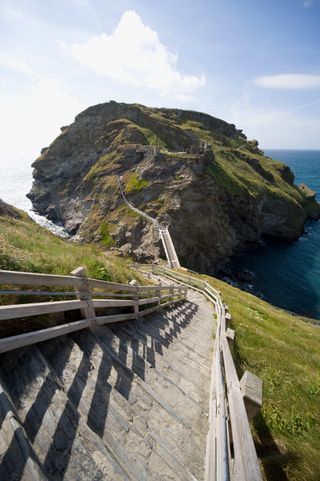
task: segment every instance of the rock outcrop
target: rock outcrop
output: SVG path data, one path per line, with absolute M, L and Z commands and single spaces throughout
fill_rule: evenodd
M 153 259 L 159 257 L 159 244 L 155 243 L 153 226 L 128 208 L 124 203 L 117 184 L 117 174 L 121 177 L 128 200 L 135 206 L 168 225 L 182 264 L 201 271 L 212 271 L 232 255 L 251 245 L 256 245 L 263 234 L 288 239 L 296 239 L 303 231 L 306 218 L 319 218 L 320 207 L 316 200 L 294 185 L 294 176 L 288 167 L 263 155 L 256 141 L 247 141 L 246 136 L 233 125 L 202 113 L 172 109 L 148 108 L 137 104 L 129 105 L 114 101 L 89 108 L 77 116 L 73 124 L 61 128 L 62 132 L 34 163 L 34 184 L 29 195 L 36 211 L 63 226 L 72 234 L 85 241 L 99 241 L 108 248 L 118 248 L 140 260 Z
M 26 217 L 26 214 L 22 211 L 21 211 L 10 205 L 0 199 L 0 216 L 11 217 L 16 219 L 20 219 Z

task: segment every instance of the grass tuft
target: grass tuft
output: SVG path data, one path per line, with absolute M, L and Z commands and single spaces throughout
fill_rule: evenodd
M 129 175 L 126 180 L 125 188 L 125 192 L 129 194 L 135 192 L 139 192 L 149 185 L 148 181 L 144 179 L 142 179 L 134 172 Z

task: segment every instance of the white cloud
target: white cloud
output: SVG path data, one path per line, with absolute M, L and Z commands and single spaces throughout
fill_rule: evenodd
M 313 0 L 304 0 L 303 5 L 305 8 L 309 8 L 313 3 Z
M 296 74 L 281 74 L 277 75 L 272 75 L 257 77 L 254 81 L 255 84 L 261 87 L 275 89 L 284 89 L 291 90 L 298 89 L 300 90 L 305 89 L 309 89 L 320 88 L 320 75 Z
M 124 84 L 149 88 L 165 96 L 172 96 L 187 97 L 193 92 L 205 84 L 205 76 L 185 75 L 180 72 L 177 67 L 178 56 L 172 52 L 164 45 L 160 41 L 157 33 L 144 23 L 135 11 L 126 11 L 122 16 L 118 25 L 111 35 L 104 34 L 94 35 L 82 43 L 77 43 L 66 47 L 73 57 L 86 66 L 90 68 L 99 75 L 107 77 Z

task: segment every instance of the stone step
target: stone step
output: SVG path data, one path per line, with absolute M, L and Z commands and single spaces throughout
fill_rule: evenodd
M 153 326 L 152 323 L 148 323 L 145 319 L 143 320 L 138 320 L 135 324 L 135 328 L 145 333 L 160 344 L 170 350 L 174 344 L 176 345 L 174 336 L 168 334 L 163 330 Z M 205 372 L 209 371 L 208 370 L 208 361 L 204 356 L 199 354 L 195 348 L 189 343 L 179 339 L 178 346 L 179 344 L 179 350 L 183 351 L 187 356 L 192 358 L 195 363 Z
M 152 386 L 153 391 L 156 393 L 157 397 L 161 399 L 166 406 L 170 406 L 176 416 L 183 418 L 186 421 L 190 420 L 190 423 L 197 416 L 206 415 L 206 412 L 202 412 L 201 406 L 197 402 L 166 376 L 162 376 L 160 372 L 156 369 L 148 368 L 144 370 L 143 375 L 138 376 L 137 382 L 140 378 L 141 385 L 144 389 L 148 386 Z M 125 343 L 122 343 L 122 348 L 117 352 L 110 347 L 110 337 L 104 328 L 97 327 L 94 331 L 95 335 L 105 344 L 106 348 L 110 355 L 118 360 L 124 368 L 131 370 L 130 353 L 131 349 L 126 348 Z
M 34 473 L 39 470 L 38 481 L 100 481 L 104 480 L 121 481 L 201 481 L 204 476 L 205 447 L 208 424 L 207 416 L 213 343 L 211 333 L 214 322 L 211 306 L 196 292 L 188 291 L 189 301 L 141 319 L 105 326 L 97 326 L 0 356 L 0 379 L 10 399 L 15 399 L 12 407 L 19 424 L 16 433 L 23 432 L 27 456 L 21 456 L 23 473 L 17 480 L 34 481 L 28 477 L 28 465 Z M 8 444 L 8 435 L 3 442 Z M 0 447 L 2 439 L 0 431 Z
M 168 461 L 158 457 L 154 452 L 154 440 L 152 436 L 153 430 L 148 428 L 150 416 L 156 419 L 158 415 L 157 430 L 163 418 L 169 417 L 162 411 L 163 403 L 162 399 L 159 406 L 151 389 L 142 390 L 133 377 L 131 373 L 111 357 L 102 342 L 96 340 L 94 335 L 80 332 L 72 336 L 77 345 L 73 347 L 73 361 L 64 370 L 64 389 L 70 391 L 67 385 L 73 383 L 74 372 L 78 368 L 72 365 L 82 351 L 86 354 L 87 361 L 91 367 L 84 386 L 78 383 L 79 392 L 75 391 L 73 395 L 81 398 L 78 410 L 87 421 L 89 425 L 103 440 L 109 446 L 109 432 L 115 433 L 116 441 L 119 447 L 124 450 L 135 469 L 149 479 L 151 466 L 163 464 L 163 469 L 168 472 L 171 468 L 165 465 Z M 179 437 L 173 436 L 174 431 L 171 427 L 171 431 L 167 433 L 170 444 L 170 452 L 174 452 L 172 446 L 177 446 L 176 458 L 181 457 Z M 118 412 L 118 419 L 112 419 L 112 408 Z M 175 430 L 179 431 L 181 427 L 181 420 L 179 419 Z M 168 421 L 172 425 L 177 420 L 171 416 Z M 62 347 L 55 349 L 57 358 Z M 104 327 L 92 329 L 92 331 L 104 330 Z M 121 423 L 118 429 L 115 423 L 121 419 Z M 187 456 L 190 457 L 192 453 L 190 449 Z M 118 454 L 114 453 L 117 458 L 120 462 Z M 56 364 L 56 359 L 50 358 Z M 109 399 L 106 399 L 106 390 Z M 186 476 L 185 472 L 179 474 Z M 173 480 L 175 475 L 171 473 Z M 154 475 L 152 479 L 157 479 Z
M 131 337 L 126 334 L 125 331 L 119 329 L 120 325 L 115 325 L 114 330 L 104 327 L 103 334 L 114 354 L 118 356 L 122 360 L 124 359 L 127 367 L 146 382 L 153 382 L 150 376 L 156 375 L 161 377 L 162 381 L 169 383 L 181 392 L 183 396 L 189 398 L 194 402 L 199 403 L 199 396 L 197 395 L 197 391 L 191 383 L 186 381 L 185 379 L 184 386 L 181 386 L 181 376 L 174 372 L 164 363 L 157 366 L 153 365 L 141 356 L 138 351 L 132 348 L 131 343 Z
M 96 365 L 95 360 L 91 355 L 96 349 L 96 341 L 91 334 L 85 333 L 86 353 L 82 350 L 77 341 L 78 333 L 73 336 L 63 336 L 43 346 L 43 352 L 62 385 L 71 403 L 76 406 L 79 413 L 90 429 L 100 437 L 103 443 L 113 454 L 119 463 L 129 471 L 131 476 L 135 479 L 148 480 L 148 475 L 144 467 L 145 459 L 141 454 L 150 451 L 150 447 L 145 444 L 143 435 L 131 425 L 125 412 L 126 407 L 124 403 L 120 406 L 111 401 L 114 386 L 118 374 L 112 359 L 108 354 L 104 355 L 104 360 Z M 62 371 L 58 368 L 61 352 L 70 351 L 69 358 Z M 140 449 L 137 456 L 132 456 L 127 446 L 138 441 Z M 129 397 L 124 384 L 122 392 L 124 396 Z
M 197 376 L 199 376 L 200 372 L 204 379 L 209 379 L 210 375 L 207 370 L 207 367 L 205 366 L 195 358 L 194 353 L 178 343 L 175 345 L 175 349 L 170 349 L 170 342 L 162 338 L 158 340 L 143 329 L 143 326 L 139 326 L 135 323 L 134 328 L 131 323 L 124 323 L 121 327 L 123 329 L 132 337 L 142 344 L 141 349 L 143 350 L 145 358 L 152 364 L 155 365 L 155 356 L 162 356 L 171 364 L 179 366 L 188 366 L 188 369 Z
M 162 356 L 159 356 L 156 363 L 151 364 L 148 360 L 143 357 L 144 353 L 143 352 L 145 346 L 132 336 L 124 329 L 119 329 L 121 326 L 115 326 L 115 333 L 110 329 L 113 335 L 113 339 L 112 343 L 115 347 L 118 346 L 120 350 L 119 342 L 120 338 L 126 341 L 128 348 L 131 348 L 133 355 L 133 362 L 132 360 L 133 371 L 136 372 L 134 368 L 135 358 L 143 359 L 146 365 L 146 369 L 155 368 L 172 382 L 178 386 L 182 391 L 189 394 L 196 402 L 200 402 L 201 396 L 199 393 L 202 387 L 197 375 L 197 377 L 190 380 L 189 370 L 187 369 L 183 372 L 177 368 L 177 362 L 173 365 L 169 364 Z M 153 360 L 155 360 L 155 356 L 153 356 Z
M 106 450 L 101 441 L 88 427 L 73 404 L 69 400 L 37 348 L 33 346 L 1 356 L 0 377 L 11 397 L 26 434 L 36 454 L 45 476 L 51 481 L 88 481 L 92 479 L 97 481 L 109 479 L 118 481 L 125 480 L 132 480 L 112 455 L 110 451 Z M 66 358 L 67 353 L 61 353 L 62 357 Z
M 180 340 L 178 341 L 196 353 L 201 358 L 207 360 L 207 355 L 209 343 L 208 342 L 211 336 L 211 329 L 207 334 L 207 342 L 203 342 L 202 338 L 199 334 L 199 329 L 194 329 L 189 326 L 185 328 L 184 324 L 187 317 L 182 314 L 175 315 L 174 317 L 167 317 L 163 320 L 162 316 L 157 313 L 153 318 L 151 326 L 154 332 L 155 328 L 160 335 L 169 341 L 174 337 Z M 178 322 L 180 318 L 182 322 Z
M 153 440 L 154 435 L 163 429 L 165 434 L 160 438 L 165 440 L 169 446 L 169 451 L 176 460 L 182 459 L 181 462 L 183 466 L 192 467 L 194 463 L 194 456 L 193 451 L 195 448 L 200 449 L 194 433 L 190 432 L 190 425 L 186 420 L 181 418 L 171 406 L 162 397 L 157 391 L 153 385 L 145 383 L 140 377 L 134 375 L 128 395 L 129 404 L 131 411 L 131 419 L 139 424 L 143 432 L 143 425 Z M 97 327 L 91 330 L 97 339 L 100 348 L 105 352 L 106 348 L 109 344 L 108 338 L 104 338 L 104 327 Z M 124 378 L 126 373 L 132 375 L 121 360 L 115 356 L 113 359 L 118 365 L 118 373 L 120 368 L 122 379 Z M 189 441 L 183 447 L 184 432 L 188 430 Z M 121 384 L 115 384 L 115 388 L 112 392 L 116 393 Z M 135 445 L 139 452 L 141 447 L 138 442 Z M 152 463 L 156 462 L 153 454 L 152 459 Z M 118 395 L 117 400 L 120 400 Z
M 39 460 L 30 443 L 27 437 L 20 420 L 8 395 L 2 385 L 0 384 L 0 477 L 1 481 L 10 481 L 22 479 L 26 481 L 48 481 L 43 472 Z

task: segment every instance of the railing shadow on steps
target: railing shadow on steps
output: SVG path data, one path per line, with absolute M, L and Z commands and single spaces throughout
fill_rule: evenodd
M 0 321 L 13 321 L 17 319 L 42 315 L 80 310 L 82 319 L 55 326 L 6 337 L 0 339 L 0 353 L 50 339 L 96 325 L 100 325 L 136 319 L 170 305 L 186 299 L 187 288 L 180 285 L 152 285 L 148 286 L 116 283 L 88 278 L 84 268 L 80 267 L 74 270 L 71 276 L 43 274 L 0 270 L 0 283 L 5 289 L 0 290 L 0 295 L 13 296 L 75 297 L 71 300 L 53 301 L 7 305 L 0 305 Z M 34 290 L 33 286 L 44 286 L 48 287 L 69 288 L 69 291 L 52 291 Z M 119 310 L 119 314 L 99 315 L 95 311 L 102 308 L 110 308 L 114 311 Z M 27 290 L 12 289 L 12 286 L 28 286 Z M 125 308 L 129 308 L 133 312 L 125 313 L 121 312 Z
M 207 439 L 205 470 L 205 481 L 262 481 L 262 476 L 249 423 L 262 407 L 262 381 L 247 370 L 239 381 L 230 348 L 235 332 L 227 326 L 232 317 L 228 312 L 228 307 L 222 301 L 220 292 L 204 281 L 197 279 L 191 275 L 186 275 L 158 265 L 146 265 L 142 268 L 148 272 L 165 277 L 202 293 L 215 307 L 217 323 L 212 366 L 209 408 L 209 425 Z

